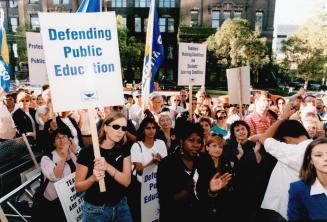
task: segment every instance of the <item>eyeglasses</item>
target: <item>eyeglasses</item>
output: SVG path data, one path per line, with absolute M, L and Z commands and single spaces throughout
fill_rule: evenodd
M 227 118 L 227 116 L 221 116 L 217 118 L 220 120 L 222 120 Z
M 123 108 L 124 107 L 118 106 L 113 106 L 113 110 L 122 110 Z
M 57 136 L 54 138 L 60 140 L 67 139 L 68 139 L 68 136 L 66 135 L 62 135 L 64 136 Z
M 106 124 L 106 125 L 111 127 L 115 130 L 119 130 L 120 129 L 125 132 L 126 130 L 127 132 L 127 127 L 125 126 L 121 126 L 117 124 L 113 124 L 113 125 Z
M 179 102 L 181 100 L 175 99 L 174 102 L 177 102 L 175 101 Z
M 20 102 L 30 102 L 30 100 L 20 100 Z

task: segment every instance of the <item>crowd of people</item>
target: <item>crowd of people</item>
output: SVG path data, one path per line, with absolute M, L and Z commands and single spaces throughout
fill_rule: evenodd
M 150 95 L 148 104 L 142 105 L 142 93 L 138 89 L 125 97 L 126 103 L 121 105 L 96 108 L 96 119 L 101 157 L 95 158 L 91 136 L 91 127 L 87 110 L 77 110 L 53 113 L 50 88 L 46 84 L 39 93 L 22 89 L 8 94 L 0 90 L 0 143 L 25 133 L 34 149 L 44 153 L 40 164 L 45 183 L 42 191 L 44 202 L 42 210 L 46 215 L 59 221 L 66 221 L 53 183 L 76 171 L 75 186 L 77 192 L 85 192 L 82 221 L 141 221 L 141 191 L 140 187 L 143 170 L 151 166 L 157 166 L 156 180 L 160 211 L 159 221 L 262 221 L 327 220 L 327 141 L 325 132 L 327 128 L 327 110 L 323 100 L 308 94 L 302 89 L 296 94 L 288 99 L 280 97 L 273 101 L 269 93 L 264 91 L 256 92 L 253 103 L 249 105 L 243 105 L 241 115 L 239 105 L 225 104 L 219 100 L 211 97 L 201 88 L 193 98 L 188 98 L 189 92 L 184 89 L 172 96 L 167 97 L 155 92 Z M 98 181 L 103 180 L 107 188 L 105 192 L 100 192 Z M 41 218 L 34 215 L 34 221 L 45 221 Z

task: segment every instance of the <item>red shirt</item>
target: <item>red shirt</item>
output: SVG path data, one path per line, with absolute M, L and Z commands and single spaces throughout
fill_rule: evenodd
M 271 114 L 267 113 L 267 114 L 266 118 L 261 117 L 258 113 L 254 112 L 247 116 L 245 120 L 249 126 L 251 131 L 250 136 L 256 135 L 257 134 L 261 134 L 265 132 L 276 120 Z

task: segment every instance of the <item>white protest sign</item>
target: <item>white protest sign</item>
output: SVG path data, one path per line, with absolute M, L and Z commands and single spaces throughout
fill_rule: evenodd
M 207 45 L 203 44 L 187 43 L 179 43 L 179 51 L 178 74 L 178 85 L 205 85 L 206 61 L 206 57 Z
M 84 202 L 82 195 L 84 193 L 76 193 L 75 188 L 75 173 L 72 173 L 54 184 L 57 193 L 63 209 L 67 220 L 69 222 L 77 222 L 81 221 L 82 217 L 82 206 Z
M 240 93 L 241 93 L 242 97 L 242 104 L 250 104 L 250 67 L 246 66 L 247 67 L 241 67 L 237 68 L 229 69 L 226 70 L 227 77 L 228 89 L 229 103 L 232 104 L 239 104 L 240 102 Z M 240 92 L 240 88 L 242 91 Z
M 44 54 L 41 35 L 40 33 L 30 32 L 26 32 L 26 37 L 27 51 L 28 57 L 29 75 L 29 79 L 31 84 L 38 85 L 48 84 L 48 77 L 46 67 Z
M 157 188 L 157 165 L 153 164 L 143 170 L 142 178 L 141 191 L 141 221 L 143 222 L 147 222 L 154 221 L 158 219 L 159 219 L 159 202 Z
M 115 12 L 101 12 L 99 13 L 39 13 L 39 18 L 48 74 L 52 97 L 54 111 L 56 112 L 107 106 L 114 105 L 122 105 L 124 102 L 121 70 Z

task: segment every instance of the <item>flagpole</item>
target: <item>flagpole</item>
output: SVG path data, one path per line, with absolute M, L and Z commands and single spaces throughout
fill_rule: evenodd
M 148 56 L 148 60 L 147 64 L 143 64 L 147 67 L 146 73 L 143 84 L 145 84 L 145 86 L 142 85 L 142 100 L 143 106 L 142 104 L 143 109 L 147 108 L 148 106 L 150 90 L 150 84 L 152 76 L 151 70 L 152 50 L 153 33 L 154 25 L 154 14 L 155 0 L 151 0 L 151 2 L 149 14 L 147 27 L 146 40 L 145 53 L 149 52 Z

